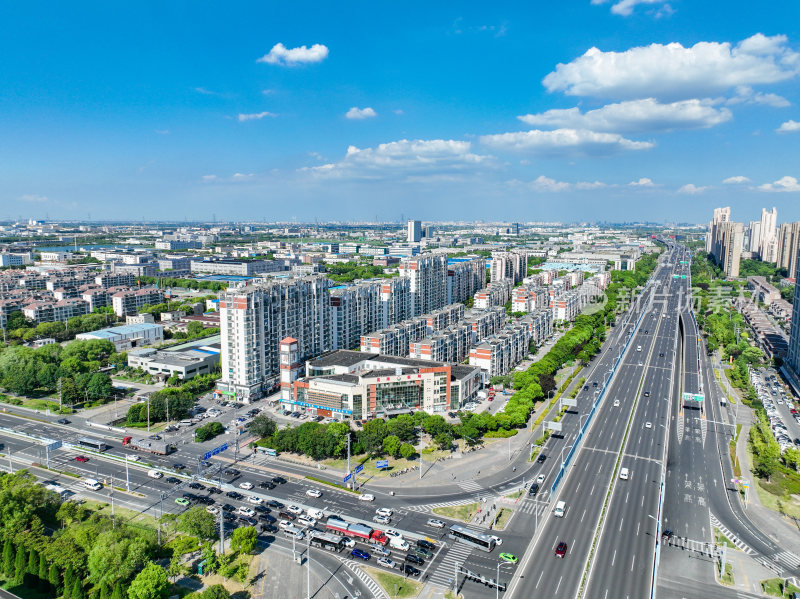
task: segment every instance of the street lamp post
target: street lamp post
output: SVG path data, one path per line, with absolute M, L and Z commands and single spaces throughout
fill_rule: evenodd
M 563 470 L 565 466 L 564 461 L 564 452 L 567 448 L 572 449 L 573 445 L 564 445 L 566 446 L 562 447 L 561 454 L 561 466 L 562 470 Z
M 307 550 L 306 554 L 307 564 L 307 599 L 311 599 L 310 573 L 310 540 L 311 536 L 308 532 L 306 535 L 307 543 Z

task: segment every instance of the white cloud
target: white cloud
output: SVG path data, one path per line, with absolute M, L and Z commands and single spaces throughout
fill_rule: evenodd
M 249 179 L 255 176 L 253 173 L 242 174 L 244 173 L 236 173 L 231 177 L 235 181 L 240 181 Z
M 210 175 L 203 175 L 201 178 L 203 182 L 209 182 L 217 180 L 217 175 L 213 174 L 208 174 Z
M 701 193 L 705 191 L 710 188 L 707 186 L 697 186 L 691 183 L 684 185 L 677 190 L 678 193 L 689 194 L 693 195 Z
M 524 151 L 547 155 L 579 154 L 584 155 L 605 155 L 624 150 L 642 150 L 652 148 L 655 144 L 651 142 L 641 142 L 628 139 L 614 133 L 600 133 L 583 129 L 558 129 L 551 131 L 533 130 L 491 135 L 484 135 L 480 139 L 483 144 L 499 150 Z
M 168 130 L 155 130 L 156 133 L 160 135 L 167 135 L 171 132 Z
M 24 194 L 17 199 L 22 202 L 31 203 L 45 203 L 49 201 L 48 197 L 42 195 L 32 194 Z
M 361 120 L 370 118 L 377 117 L 376 111 L 370 107 L 366 107 L 362 109 L 357 107 L 351 107 L 344 116 L 348 119 L 355 120 Z
M 748 183 L 751 181 L 748 177 L 739 175 L 741 176 L 732 176 L 727 178 L 722 181 L 723 184 L 741 184 Z
M 492 157 L 474 154 L 471 150 L 471 143 L 467 141 L 445 140 L 403 140 L 378 145 L 377 147 L 360 149 L 354 146 L 348 147 L 345 157 L 338 162 L 300 169 L 320 177 L 348 177 L 370 179 L 376 179 L 388 177 L 439 177 L 490 162 Z
M 257 60 L 257 62 L 287 66 L 293 66 L 308 63 L 315 63 L 320 62 L 328 56 L 329 50 L 325 45 L 319 44 L 314 44 L 309 48 L 305 45 L 294 48 L 287 48 L 281 43 L 277 43 L 270 51 L 270 52 Z
M 711 95 L 737 86 L 772 83 L 788 80 L 796 76 L 800 70 L 800 54 L 788 47 L 785 34 L 768 37 L 759 33 L 734 45 L 728 42 L 700 42 L 688 48 L 679 43 L 659 44 L 631 48 L 622 52 L 604 52 L 594 47 L 578 58 L 566 64 L 561 63 L 542 80 L 548 91 L 561 91 L 569 95 L 630 98 L 645 97 L 672 98 L 687 98 Z
M 247 181 L 253 179 L 256 175 L 253 173 L 240 173 L 238 172 L 229 177 L 221 177 L 215 174 L 203 175 L 201 178 L 202 182 L 206 183 L 210 183 L 214 182 L 219 183 L 234 183 Z
M 401 109 L 396 109 L 392 111 L 394 112 L 393 113 L 397 115 L 403 115 L 404 113 L 405 112 Z
M 631 181 L 627 186 L 636 187 L 654 187 L 655 185 L 653 181 L 649 178 L 644 177 L 635 181 Z
M 781 124 L 779 128 L 775 132 L 782 133 L 787 133 L 800 131 L 800 122 L 794 121 L 795 120 L 790 120 Z
M 239 122 L 244 122 L 252 120 L 260 120 L 266 117 L 274 117 L 278 116 L 274 113 L 263 111 L 265 112 L 245 114 L 240 113 L 237 118 Z
M 781 108 L 791 106 L 791 103 L 785 98 L 779 95 L 771 93 L 755 92 L 750 86 L 744 85 L 736 87 L 735 93 L 737 94 L 727 100 L 725 104 L 732 105 L 743 103 L 764 105 Z
M 785 176 L 780 179 L 772 183 L 767 183 L 759 186 L 758 189 L 762 191 L 773 192 L 800 192 L 800 183 L 797 178 L 790 176 Z
M 687 129 L 708 128 L 732 119 L 732 113 L 726 108 L 717 109 L 713 107 L 715 100 L 705 99 L 693 99 L 664 104 L 653 98 L 647 98 L 606 105 L 601 108 L 582 113 L 579 108 L 561 109 L 554 109 L 538 114 L 529 114 L 517 117 L 528 125 L 558 127 L 620 133 L 666 131 L 677 129 Z
M 665 3 L 665 0 L 618 0 L 611 8 L 611 12 L 618 15 L 625 16 L 631 15 L 635 6 L 642 4 L 643 5 L 661 4 Z M 598 5 L 607 3 L 610 0 L 592 0 L 592 4 Z M 667 5 L 668 9 L 671 13 L 672 9 Z M 657 16 L 660 16 L 657 12 Z

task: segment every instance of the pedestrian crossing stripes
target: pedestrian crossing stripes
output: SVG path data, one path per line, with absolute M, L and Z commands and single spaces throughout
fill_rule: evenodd
M 448 507 L 464 505 L 468 503 L 479 502 L 487 502 L 496 500 L 497 496 L 489 492 L 470 497 L 468 501 L 463 499 L 422 505 L 409 505 L 403 506 L 399 509 L 421 513 L 431 513 L 433 508 L 442 507 Z
M 707 433 L 708 423 L 707 418 L 703 417 L 700 422 L 701 435 L 702 441 L 703 446 L 705 443 Z
M 784 551 L 779 553 L 774 556 L 775 561 L 777 561 L 791 568 L 800 568 L 800 557 L 793 553 L 788 551 Z
M 384 599 L 389 599 L 389 598 L 377 582 L 359 567 L 361 565 L 353 560 L 344 559 L 343 562 L 364 584 L 370 592 L 372 597 Z
M 684 413 L 681 409 L 678 414 L 677 423 L 677 433 L 678 443 L 682 443 L 684 432 Z
M 472 480 L 468 480 L 466 481 L 462 481 L 457 483 L 460 488 L 465 491 L 470 492 L 475 491 L 479 491 L 483 490 L 481 486 L 476 482 Z
M 448 549 L 446 554 L 436 570 L 429 578 L 430 582 L 447 588 L 452 587 L 453 579 L 455 575 L 456 565 L 462 565 L 473 551 L 473 547 L 460 543 L 455 543 Z
M 757 552 L 751 548 L 740 539 L 726 527 L 719 522 L 713 514 L 710 514 L 711 526 L 718 528 L 726 538 L 738 548 L 749 555 L 753 555 Z

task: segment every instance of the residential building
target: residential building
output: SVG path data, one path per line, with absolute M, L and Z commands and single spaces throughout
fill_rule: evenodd
M 777 242 L 776 267 L 786 269 L 789 277 L 793 277 L 797 267 L 797 257 L 800 250 L 800 222 L 795 222 L 791 223 L 784 223 L 780 225 Z
M 332 349 L 355 349 L 360 345 L 361 335 L 383 328 L 383 323 L 381 305 L 381 280 L 371 280 L 348 286 L 331 287 L 330 294 Z
M 22 308 L 25 317 L 32 320 L 38 324 L 46 322 L 66 321 L 70 318 L 77 316 L 81 316 L 89 313 L 88 303 L 82 299 L 75 297 L 65 299 L 58 301 L 47 300 L 35 301 L 25 304 Z
M 730 207 L 722 207 L 714 209 L 712 221 L 709 223 L 708 230 L 705 241 L 706 242 L 705 251 L 710 254 L 714 253 L 714 248 L 716 241 L 716 227 L 721 223 L 730 221 L 731 210 Z
M 142 288 L 144 289 L 120 291 L 112 295 L 112 306 L 115 314 L 120 317 L 137 314 L 140 308 L 147 305 L 159 304 L 164 302 L 164 292 L 156 288 Z
M 767 262 L 775 263 L 777 259 L 777 210 L 774 206 L 770 211 L 762 207 L 759 247 L 759 256 L 762 261 Z
M 421 230 L 421 221 L 417 220 L 409 220 L 407 224 L 407 242 L 410 244 L 419 243 L 421 240 L 422 231 Z
M 486 275 L 485 260 L 481 258 L 469 259 L 471 260 L 453 262 L 447 265 L 447 296 L 446 303 L 451 304 L 457 302 L 465 302 L 468 298 L 472 296 L 486 285 Z
M 408 258 L 402 262 L 398 269 L 400 276 L 409 280 L 409 293 L 411 297 L 411 316 L 428 313 L 447 304 L 448 295 L 447 290 L 448 264 L 446 255 L 426 255 Z
M 497 306 L 504 306 L 509 300 L 511 296 L 513 285 L 511 279 L 501 279 L 501 280 L 490 283 L 483 289 L 474 294 L 474 307 L 477 309 L 488 309 Z

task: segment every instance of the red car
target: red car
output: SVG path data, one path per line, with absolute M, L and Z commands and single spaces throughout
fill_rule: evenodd
M 555 556 L 560 558 L 564 558 L 567 551 L 567 545 L 566 543 L 562 541 L 563 542 L 559 542 L 555 550 Z
M 90 459 L 83 455 L 77 455 L 79 456 L 75 456 L 74 460 L 80 462 L 86 462 Z

